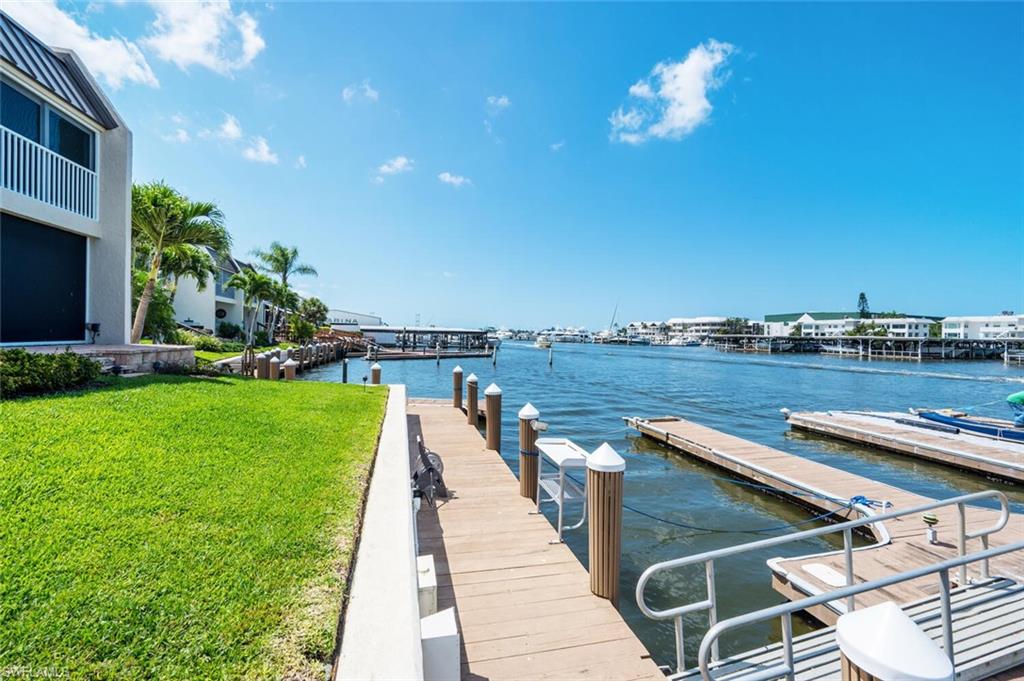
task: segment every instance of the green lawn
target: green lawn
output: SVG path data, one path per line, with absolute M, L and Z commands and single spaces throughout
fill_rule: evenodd
M 221 352 L 196 350 L 194 354 L 197 360 L 204 360 L 208 362 L 213 362 L 238 356 L 242 353 L 238 351 L 231 351 Z M 275 345 L 254 348 L 254 352 L 258 353 L 272 350 L 276 348 L 283 348 L 295 347 L 294 343 L 280 343 Z
M 109 379 L 109 386 L 87 392 L 0 402 L 0 669 L 43 669 L 77 678 L 323 678 L 323 662 L 330 659 L 357 517 L 384 409 L 387 389 L 313 382 L 258 382 L 250 379 L 162 376 L 133 379 Z

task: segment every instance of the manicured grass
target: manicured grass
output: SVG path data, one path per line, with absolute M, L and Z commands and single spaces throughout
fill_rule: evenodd
M 161 376 L 135 379 L 109 379 L 109 386 L 97 390 L 4 402 L 0 412 L 0 669 L 47 670 L 74 678 L 323 678 L 323 662 L 330 660 L 357 518 L 386 401 L 386 389 L 312 382 L 258 382 L 250 379 Z

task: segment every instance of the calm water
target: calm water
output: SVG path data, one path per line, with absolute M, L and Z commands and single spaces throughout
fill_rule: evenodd
M 548 352 L 526 344 L 505 342 L 494 367 L 489 359 L 408 361 L 382 362 L 384 382 L 407 384 L 411 396 L 451 397 L 451 371 L 456 363 L 479 377 L 481 391 L 493 381 L 503 389 L 503 456 L 514 472 L 518 468 L 516 411 L 529 400 L 551 426 L 547 436 L 569 437 L 590 451 L 606 440 L 627 459 L 625 502 L 648 513 L 685 524 L 727 530 L 731 533 L 699 533 L 658 522 L 629 511 L 624 511 L 621 612 L 661 664 L 674 662 L 672 624 L 648 621 L 636 607 L 633 594 L 638 575 L 652 563 L 760 538 L 735 531 L 773 527 L 805 520 L 808 514 L 792 505 L 730 481 L 717 470 L 679 455 L 624 428 L 621 416 L 678 415 L 726 432 L 936 498 L 993 487 L 1007 491 L 1018 511 L 1024 511 L 1024 491 L 923 462 L 791 432 L 778 411 L 784 406 L 794 410 L 861 409 L 904 411 L 911 406 L 954 407 L 1005 418 L 1009 412 L 1001 400 L 1024 385 L 1024 371 L 994 362 L 911 363 L 855 360 L 807 355 L 735 355 L 699 348 L 555 345 L 553 366 L 548 367 Z M 817 540 L 716 563 L 720 618 L 783 601 L 771 588 L 767 559 L 839 548 L 840 544 Z M 649 599 L 656 607 L 700 600 L 705 595 L 701 570 L 671 576 L 648 589 Z M 721 642 L 723 654 L 780 639 L 777 622 L 753 627 Z M 698 614 L 686 621 L 688 662 L 692 663 L 707 617 Z M 586 564 L 586 528 L 566 534 L 569 547 Z M 340 364 L 306 373 L 307 380 L 341 381 Z M 349 364 L 349 382 L 359 383 L 370 367 L 360 359 Z

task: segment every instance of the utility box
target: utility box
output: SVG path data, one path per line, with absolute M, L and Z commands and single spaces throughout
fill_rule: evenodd
M 421 626 L 424 679 L 432 681 L 461 681 L 460 637 L 457 628 L 454 608 L 449 608 L 440 612 L 421 618 Z
M 435 614 L 437 610 L 437 579 L 434 561 L 432 554 L 426 554 L 417 557 L 417 568 L 418 590 L 419 610 L 421 618 Z

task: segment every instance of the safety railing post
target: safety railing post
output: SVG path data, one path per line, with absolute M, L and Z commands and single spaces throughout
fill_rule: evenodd
M 677 615 L 674 619 L 674 627 L 676 651 L 676 672 L 680 674 L 685 671 L 685 652 L 684 648 L 685 644 L 682 615 Z
M 965 506 L 962 502 L 957 504 L 958 518 L 958 556 L 963 557 L 966 553 L 966 510 Z M 967 586 L 967 564 L 960 566 L 958 573 L 959 586 Z
M 792 623 L 791 614 L 787 613 L 781 617 L 784 658 L 784 663 L 787 669 L 785 676 L 787 680 L 792 681 L 794 677 L 793 640 Z
M 844 540 L 845 572 L 846 586 L 852 586 L 854 582 L 853 551 L 852 532 L 852 528 L 844 528 L 843 533 Z M 847 599 L 847 611 L 852 613 L 855 609 L 855 596 L 851 595 Z
M 940 587 L 941 617 L 943 632 L 943 646 L 947 656 L 952 663 L 954 659 L 952 623 L 950 583 L 948 570 L 939 571 Z
M 706 582 L 707 595 L 710 603 L 709 612 L 709 629 L 717 623 L 717 606 L 715 580 L 714 561 L 709 559 L 705 564 Z M 719 646 L 717 638 L 713 643 L 711 656 L 713 660 L 719 660 Z

